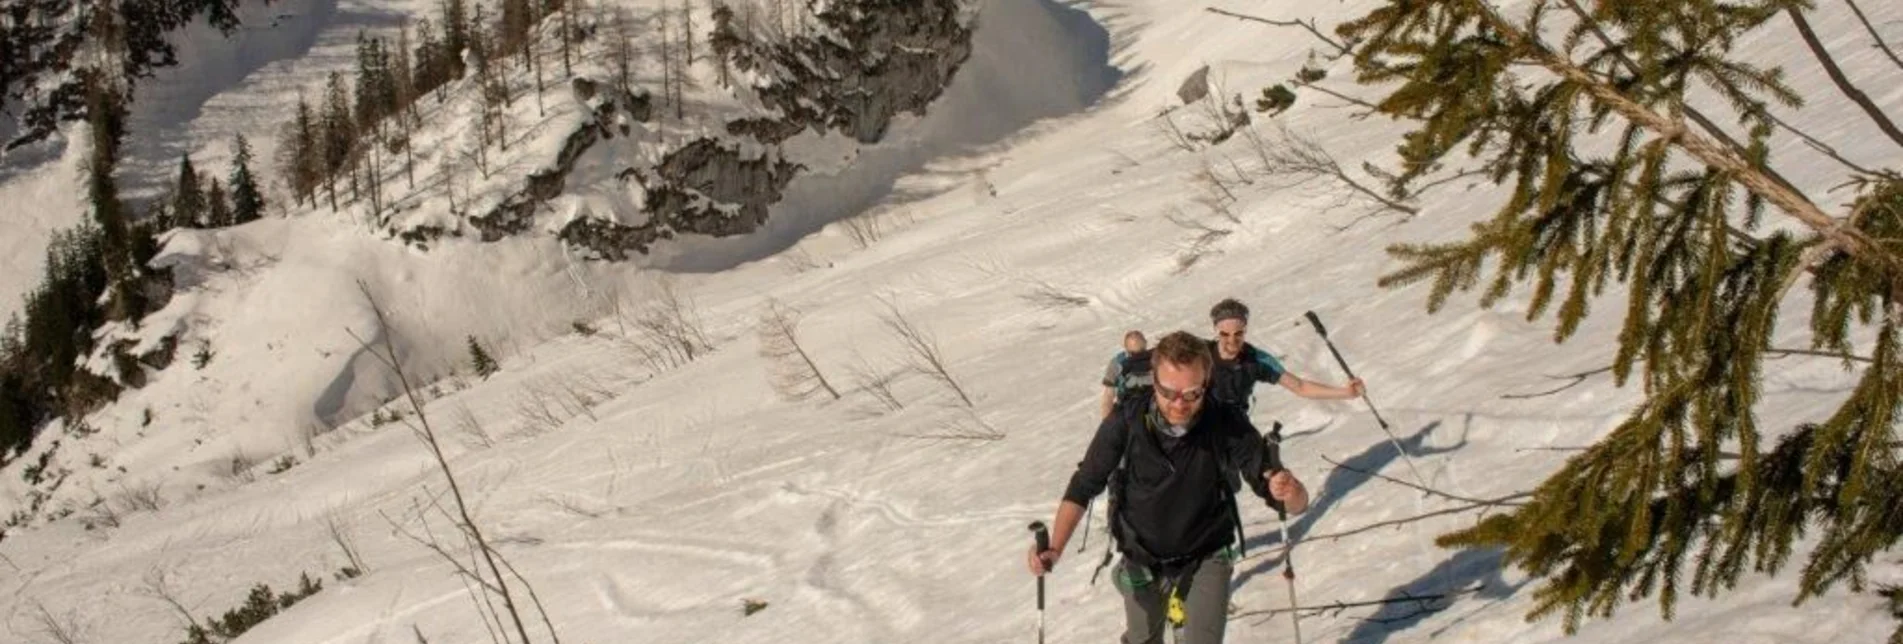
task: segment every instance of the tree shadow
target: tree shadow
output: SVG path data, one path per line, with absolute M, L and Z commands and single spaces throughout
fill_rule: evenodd
M 1312 495 L 1313 501 L 1307 511 L 1288 523 L 1288 534 L 1299 543 L 1329 511 L 1354 490 L 1374 478 L 1349 468 L 1370 472 L 1378 472 L 1401 456 L 1393 443 L 1384 436 L 1362 452 L 1342 462 L 1343 467 L 1336 468 L 1329 473 L 1318 491 Z M 1425 440 L 1442 424 L 1437 420 L 1427 424 L 1413 434 L 1398 441 L 1411 457 L 1451 452 L 1462 448 L 1468 443 L 1464 431 L 1459 442 L 1447 447 L 1424 449 Z M 1256 575 L 1273 570 L 1281 564 L 1280 554 L 1257 563 L 1240 572 L 1232 583 L 1238 587 Z M 1245 549 L 1263 549 L 1281 543 L 1281 531 L 1264 530 L 1244 542 Z

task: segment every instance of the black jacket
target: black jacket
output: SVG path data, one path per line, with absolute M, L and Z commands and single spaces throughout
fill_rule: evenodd
M 1228 500 L 1229 490 L 1238 489 L 1232 471 L 1259 496 L 1276 506 L 1261 475 L 1265 470 L 1265 453 L 1258 433 L 1240 409 L 1209 401 L 1183 438 L 1171 438 L 1151 426 L 1164 422 L 1153 414 L 1154 401 L 1147 397 L 1127 401 L 1102 423 L 1068 485 L 1064 499 L 1084 506 L 1109 485 L 1121 462 L 1126 470 L 1119 506 L 1120 518 L 1133 534 L 1120 534 L 1120 547 L 1128 556 L 1134 544 L 1150 557 L 1158 560 L 1206 556 L 1230 544 L 1237 529 Z

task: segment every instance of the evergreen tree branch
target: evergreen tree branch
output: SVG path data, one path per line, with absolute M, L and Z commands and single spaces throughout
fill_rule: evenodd
M 1875 46 L 1883 52 L 1899 69 L 1903 69 L 1903 58 L 1890 48 L 1886 41 L 1877 31 L 1858 5 L 1855 0 L 1844 0 L 1862 25 L 1875 41 Z
M 1582 23 L 1601 43 L 1607 51 L 1612 52 L 1628 72 L 1638 75 L 1643 71 L 1612 39 L 1600 23 L 1575 0 L 1562 0 Z M 1750 158 L 1748 148 L 1739 142 L 1697 108 L 1686 103 L 1675 106 L 1703 130 L 1719 141 L 1734 154 L 1744 158 Z M 1794 185 L 1774 169 L 1761 164 L 1758 168 L 1794 194 L 1800 192 Z M 1495 16 L 1491 8 L 1485 8 L 1487 16 Z M 1759 108 L 1760 115 L 1769 115 Z
M 1457 501 L 1474 504 L 1516 506 L 1524 504 L 1516 501 L 1508 501 L 1477 499 L 1453 494 L 1414 483 L 1393 478 L 1373 471 L 1344 464 L 1322 454 L 1321 458 L 1335 467 L 1378 479 L 1420 491 L 1427 494 Z
M 1842 247 L 1848 254 L 1894 270 L 1898 268 L 1897 258 L 1885 252 L 1858 230 L 1846 227 L 1770 172 L 1709 138 L 1687 129 L 1684 124 L 1649 109 L 1548 48 L 1523 30 L 1507 21 L 1483 0 L 1474 0 L 1484 22 L 1499 35 L 1526 50 L 1543 68 L 1577 85 L 1598 102 L 1697 158 L 1702 163 L 1729 174 L 1736 182 Z
M 1842 93 L 1861 108 L 1883 133 L 1898 145 L 1903 147 L 1903 132 L 1869 97 L 1848 78 L 1822 43 L 1801 11 L 1795 8 L 1787 8 L 1785 11 L 1814 56 L 1823 67 L 1829 77 Z
M 1281 27 L 1301 27 L 1318 39 L 1337 50 L 1337 57 L 1350 55 L 1352 52 L 1350 47 L 1334 40 L 1318 30 L 1313 20 L 1306 21 L 1298 20 L 1277 20 L 1247 15 L 1228 11 L 1212 7 L 1205 7 L 1206 11 L 1213 13 L 1243 20 L 1263 23 Z

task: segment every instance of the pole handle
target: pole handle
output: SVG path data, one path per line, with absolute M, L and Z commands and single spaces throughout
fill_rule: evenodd
M 1049 551 L 1049 535 L 1046 525 L 1040 521 L 1034 521 L 1028 527 L 1034 534 L 1037 556 L 1041 559 L 1044 552 Z M 1040 613 L 1040 641 L 1042 638 L 1042 614 L 1045 609 L 1045 590 L 1044 577 L 1040 575 L 1037 579 L 1037 607 Z M 1050 566 L 1049 562 L 1044 562 L 1046 567 Z

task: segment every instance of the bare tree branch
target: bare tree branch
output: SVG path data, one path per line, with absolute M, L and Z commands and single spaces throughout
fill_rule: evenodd
M 1868 357 L 1836 352 L 1799 349 L 1789 349 L 1774 348 L 1764 350 L 1764 353 L 1776 356 L 1791 355 L 1826 357 L 1865 363 L 1874 363 L 1873 359 Z
M 1249 138 L 1264 166 L 1263 171 L 1271 177 L 1288 177 L 1291 186 L 1304 184 L 1319 179 L 1329 180 L 1347 188 L 1362 198 L 1376 203 L 1380 209 L 1398 212 L 1410 217 L 1419 214 L 1418 208 L 1395 199 L 1360 182 L 1346 172 L 1335 158 L 1320 144 L 1312 138 L 1295 133 L 1285 125 L 1277 123 L 1277 140 L 1272 141 L 1249 128 Z
M 1507 506 L 1518 506 L 1524 503 L 1511 500 L 1489 500 L 1477 499 L 1453 494 L 1414 483 L 1400 480 L 1372 471 L 1344 464 L 1322 455 L 1323 460 L 1339 468 L 1354 472 L 1413 489 L 1432 495 L 1452 500 L 1475 504 L 1483 504 Z
M 35 601 L 34 605 L 35 611 L 31 617 L 40 630 L 41 634 L 59 644 L 78 644 L 83 641 L 85 625 L 80 622 L 77 611 L 68 611 L 60 615 L 55 615 L 42 603 Z
M 1407 524 L 1438 516 L 1450 515 L 1473 510 L 1481 510 L 1510 505 L 1512 501 L 1533 496 L 1533 492 L 1522 492 L 1475 503 L 1429 512 L 1399 519 L 1383 521 L 1339 532 L 1309 536 L 1301 540 L 1304 544 L 1318 540 L 1335 540 L 1385 527 L 1389 527 Z
M 177 590 L 171 586 L 170 572 L 161 567 L 156 566 L 147 572 L 143 579 L 143 585 L 137 592 L 142 595 L 162 602 L 170 608 L 190 627 L 202 628 L 191 611 L 177 598 Z
M 904 407 L 892 390 L 891 385 L 899 374 L 891 370 L 882 371 L 874 367 L 862 356 L 858 356 L 856 361 L 846 367 L 860 389 L 871 395 L 889 412 L 901 411 Z
M 761 314 L 757 328 L 761 356 L 768 359 L 772 385 L 777 392 L 791 400 L 804 400 L 823 391 L 836 401 L 842 396 L 825 377 L 812 357 L 800 343 L 796 333 L 800 315 L 799 311 L 786 305 L 775 299 L 770 299 Z
M 363 574 L 369 571 L 360 554 L 360 550 L 348 524 L 335 512 L 327 512 L 321 520 L 327 535 L 333 544 L 337 546 L 346 558 L 347 564 L 359 574 Z
M 1413 595 L 1402 591 L 1402 596 L 1377 600 L 1345 603 L 1340 601 L 1322 605 L 1277 608 L 1242 612 L 1231 615 L 1230 620 L 1259 616 L 1267 617 L 1299 611 L 1308 616 L 1318 616 L 1323 615 L 1336 616 L 1348 608 L 1411 603 L 1418 603 L 1424 607 L 1436 601 L 1446 600 L 1465 595 L 1478 593 L 1484 589 L 1484 584 L 1477 584 L 1469 588 L 1437 594 L 1421 595 Z
M 1846 3 L 1871 36 L 1875 42 L 1875 46 L 1879 49 L 1894 63 L 1903 70 L 1903 58 L 1890 48 L 1882 36 L 1877 31 L 1854 0 L 1845 0 Z
M 1873 101 L 1847 77 L 1817 36 L 1800 9 L 1787 8 L 1785 13 L 1789 16 L 1807 45 L 1833 82 L 1845 96 L 1858 105 L 1879 129 L 1898 145 L 1903 147 L 1903 133 Z
M 887 311 L 880 316 L 886 327 L 899 339 L 906 349 L 911 366 L 916 370 L 939 381 L 955 393 L 966 407 L 974 407 L 974 403 L 950 372 L 942 351 L 933 336 L 910 321 L 899 308 L 895 299 L 888 297 L 881 297 Z
M 1609 366 L 1565 376 L 1548 376 L 1557 379 L 1571 378 L 1572 382 L 1550 390 L 1528 394 L 1506 394 L 1499 397 L 1505 399 L 1527 399 L 1551 395 L 1569 389 L 1582 383 L 1591 376 L 1611 371 L 1613 367 Z
M 1319 30 L 1313 20 L 1277 20 L 1236 13 L 1212 7 L 1205 7 L 1208 12 L 1244 20 L 1262 23 L 1280 27 L 1301 27 L 1318 39 L 1337 50 L 1337 57 L 1346 56 L 1352 53 L 1349 47 L 1329 37 Z
M 364 281 L 358 281 L 359 288 L 376 319 L 380 333 L 382 356 L 378 359 L 391 368 L 420 428 L 419 434 L 444 476 L 458 515 L 458 527 L 467 533 L 476 544 L 494 582 L 494 586 L 510 616 L 523 644 L 531 642 L 510 588 L 502 576 L 501 568 L 498 564 L 499 555 L 487 541 L 470 514 L 469 507 L 428 418 L 426 410 L 395 351 L 393 337 L 396 330 Z M 373 355 L 378 354 L 378 348 L 358 338 L 361 347 Z

